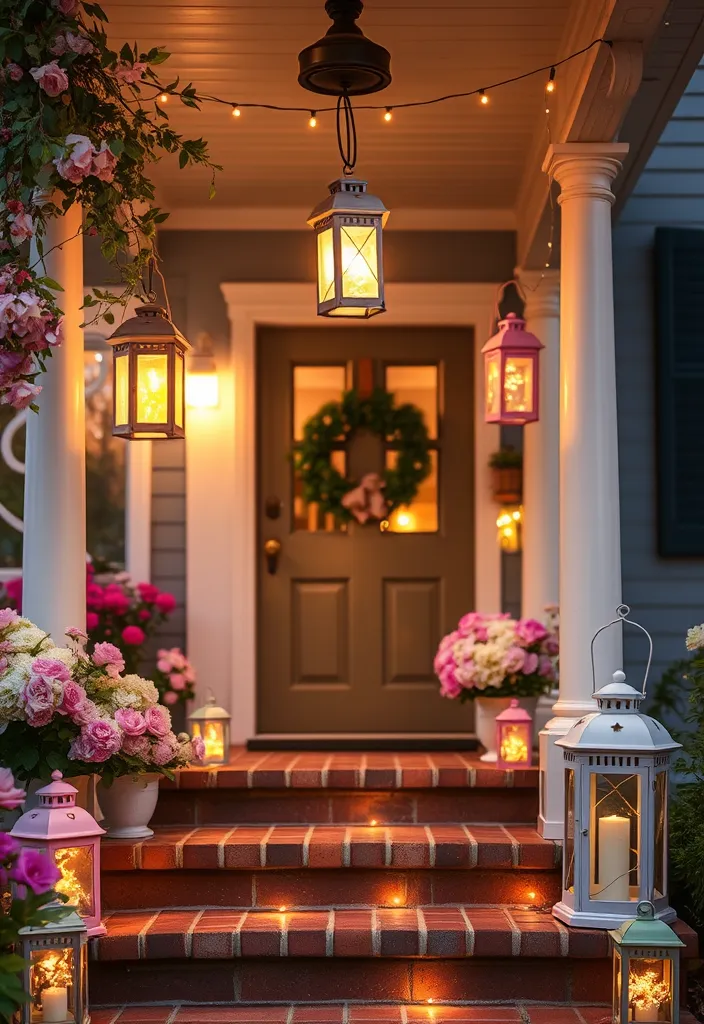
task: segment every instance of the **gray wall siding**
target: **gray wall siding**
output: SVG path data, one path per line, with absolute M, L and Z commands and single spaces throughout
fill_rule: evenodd
M 704 560 L 661 559 L 657 553 L 656 520 L 655 366 L 655 319 L 653 249 L 655 230 L 657 226 L 682 226 L 704 229 L 704 81 L 704 69 L 697 70 L 614 229 L 614 273 L 615 295 L 623 590 L 624 600 L 631 606 L 635 618 L 651 631 L 655 644 L 653 678 L 657 678 L 669 663 L 684 656 L 684 633 L 689 626 L 704 620 Z M 643 670 L 647 654 L 643 640 L 625 635 L 626 660 L 633 673 Z

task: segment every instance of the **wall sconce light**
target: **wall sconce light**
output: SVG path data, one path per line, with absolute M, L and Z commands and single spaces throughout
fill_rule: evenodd
M 219 403 L 219 383 L 212 339 L 209 334 L 204 333 L 199 336 L 195 348 L 189 355 L 186 368 L 186 403 L 189 408 L 199 409 L 216 408 Z

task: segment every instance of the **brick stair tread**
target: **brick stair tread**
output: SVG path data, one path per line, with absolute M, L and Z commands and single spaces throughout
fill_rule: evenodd
M 549 870 L 559 867 L 561 855 L 560 844 L 542 838 L 530 825 L 324 825 L 311 826 L 256 826 L 244 825 L 216 828 L 164 828 L 156 830 L 153 838 L 141 841 L 109 840 L 103 843 L 101 858 L 102 871 L 197 869 L 319 868 L 387 868 L 394 869 L 457 868 Z
M 227 766 L 206 768 L 189 768 L 178 772 L 174 781 L 162 780 L 164 789 L 304 789 L 383 790 L 442 788 L 538 788 L 538 768 L 507 770 L 486 766 L 475 753 L 344 753 L 308 752 L 304 753 L 280 752 L 274 753 L 248 752 L 244 747 L 234 747 Z
M 421 1003 L 417 1004 L 331 1005 L 327 1006 L 281 1005 L 248 1007 L 244 1006 L 185 1005 L 135 1006 L 91 1009 L 91 1024 L 344 1024 L 409 1024 L 420 1021 L 435 1024 L 611 1024 L 611 1014 L 607 1006 L 568 1005 L 534 1006 L 522 1004 L 480 1006 L 464 1006 Z M 680 1024 L 696 1024 L 695 1018 L 686 1011 L 681 1011 Z
M 94 956 L 101 961 L 149 959 L 227 959 L 243 957 L 500 957 L 605 958 L 608 954 L 608 937 L 605 931 L 566 928 L 546 912 L 529 909 L 458 907 L 430 907 L 280 912 L 207 909 L 119 912 L 105 917 L 107 936 L 95 940 Z M 696 934 L 679 921 L 675 928 L 687 945 L 685 956 L 697 955 Z

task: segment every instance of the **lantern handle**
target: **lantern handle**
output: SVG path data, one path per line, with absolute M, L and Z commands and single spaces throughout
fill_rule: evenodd
M 629 605 L 622 604 L 617 607 L 616 612 L 617 617 L 598 629 L 592 638 L 590 650 L 593 683 L 592 698 L 597 690 L 595 665 L 594 654 L 594 647 L 597 637 L 604 631 L 614 625 L 627 623 L 638 628 L 645 634 L 648 639 L 649 645 L 649 654 L 643 680 L 642 689 L 643 698 L 646 696 L 646 685 L 652 661 L 653 653 L 653 642 L 652 637 L 646 628 L 628 617 L 631 611 Z

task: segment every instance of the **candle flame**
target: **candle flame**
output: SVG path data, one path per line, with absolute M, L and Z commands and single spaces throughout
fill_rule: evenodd
M 654 1005 L 659 1007 L 668 1001 L 670 997 L 670 988 L 667 982 L 660 977 L 656 970 L 647 970 L 642 973 L 629 972 L 629 1002 L 639 1009 L 643 1009 Z
M 206 758 L 212 758 L 221 759 L 224 755 L 224 746 L 222 733 L 218 723 L 212 722 L 205 722 L 203 737 L 205 748 L 205 754 Z

